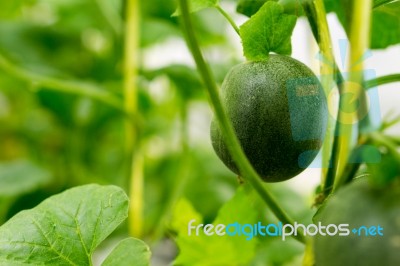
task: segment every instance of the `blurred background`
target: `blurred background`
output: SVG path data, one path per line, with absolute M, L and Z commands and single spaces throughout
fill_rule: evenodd
M 123 93 L 122 74 L 123 60 L 124 0 L 14 0 L 0 2 L 0 225 L 20 210 L 33 207 L 49 196 L 74 186 L 90 183 L 115 184 L 128 190 L 130 160 L 124 148 L 125 115 L 117 105 L 122 102 Z M 144 156 L 144 238 L 152 245 L 154 265 L 167 265 L 176 256 L 177 250 L 166 225 L 174 202 L 181 197 L 186 198 L 207 222 L 212 222 L 223 203 L 232 197 L 237 187 L 237 177 L 228 171 L 213 152 L 209 136 L 209 126 L 212 115 L 202 83 L 183 39 L 177 17 L 170 17 L 176 8 L 175 0 L 141 0 L 140 63 L 138 86 L 140 125 L 141 129 L 139 138 Z M 240 39 L 220 14 L 215 10 L 208 9 L 194 14 L 195 27 L 205 55 L 219 84 L 232 66 L 245 60 L 242 55 Z M 309 168 L 297 177 L 283 184 L 268 185 L 295 217 L 311 222 L 313 196 L 319 181 L 321 169 Z M 307 20 L 299 18 L 292 38 L 293 56 L 318 72 L 318 48 L 312 37 Z M 377 76 L 400 72 L 400 45 L 384 50 L 374 50 L 365 62 L 368 69 L 374 70 Z M 399 114 L 400 95 L 396 90 L 399 85 L 393 84 L 378 89 L 381 116 Z M 292 248 L 283 259 L 278 242 L 274 245 L 276 252 L 267 258 L 272 265 L 296 265 L 304 249 L 296 243 L 288 241 Z M 341 56 L 341 40 L 346 40 L 346 36 L 335 15 L 328 16 L 337 63 L 344 68 L 346 57 Z M 236 1 L 225 0 L 220 4 L 240 26 L 248 18 L 236 12 Z M 115 238 L 128 233 L 125 224 L 115 234 Z M 98 256 L 99 261 L 108 248 L 107 242 Z M 392 133 L 399 134 L 400 128 L 392 127 Z

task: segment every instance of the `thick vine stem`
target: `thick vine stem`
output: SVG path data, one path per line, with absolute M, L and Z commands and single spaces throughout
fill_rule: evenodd
M 137 114 L 137 84 L 138 66 L 139 36 L 140 0 L 126 0 L 126 19 L 124 47 L 124 93 L 125 109 L 128 113 Z M 140 143 L 137 141 L 138 135 L 137 129 L 131 121 L 126 121 L 125 140 L 125 146 L 128 157 L 131 157 L 130 173 L 129 176 L 130 186 L 129 197 L 131 201 L 129 212 L 129 230 L 131 235 L 135 237 L 141 237 L 143 233 L 143 184 L 144 180 L 143 171 L 143 156 L 140 147 Z
M 343 110 L 346 107 L 350 107 L 350 110 L 359 110 L 362 106 L 358 108 L 356 107 L 357 102 L 363 103 L 362 99 L 364 98 L 365 91 L 363 88 L 363 62 L 360 62 L 360 59 L 367 50 L 369 46 L 369 36 L 372 0 L 354 0 L 352 8 L 352 18 L 350 28 L 349 72 L 349 81 L 345 83 L 344 93 L 351 93 L 353 96 L 353 100 L 347 103 L 342 102 L 343 106 L 338 107 Z M 354 128 L 354 124 L 358 123 L 359 113 L 360 112 L 346 113 L 343 111 L 339 113 L 338 121 L 339 131 L 339 139 L 338 160 L 336 172 L 336 176 L 333 189 L 335 191 L 343 184 L 344 172 L 351 150 L 354 145 L 352 142 L 352 137 Z
M 183 29 L 186 37 L 186 41 L 191 51 L 199 72 L 201 75 L 206 88 L 215 114 L 221 128 L 222 133 L 226 139 L 228 148 L 242 175 L 253 187 L 275 215 L 282 223 L 293 224 L 292 220 L 288 216 L 281 208 L 273 197 L 265 188 L 261 182 L 261 179 L 250 164 L 242 150 L 239 142 L 236 136 L 232 125 L 227 116 L 221 103 L 217 87 L 211 72 L 202 55 L 195 35 L 193 31 L 193 27 L 188 8 L 187 0 L 179 0 L 179 2 L 182 14 Z M 294 236 L 299 242 L 306 243 L 302 232 L 298 232 L 300 233 Z
M 333 82 L 335 79 L 340 93 L 343 78 L 335 61 L 332 51 L 332 44 L 330 36 L 329 27 L 327 22 L 324 4 L 322 0 L 310 0 L 308 1 L 304 1 L 303 6 L 306 15 L 310 24 L 314 36 L 320 48 L 323 59 L 320 64 L 321 81 L 329 105 L 333 106 L 332 98 L 330 96 L 334 88 Z M 335 113 L 328 116 L 327 130 L 324 143 L 322 149 L 322 190 L 326 196 L 329 194 L 334 182 L 335 174 L 335 166 L 329 166 L 329 161 L 335 161 L 333 157 L 336 155 L 337 148 L 335 134 L 337 126 L 335 123 Z

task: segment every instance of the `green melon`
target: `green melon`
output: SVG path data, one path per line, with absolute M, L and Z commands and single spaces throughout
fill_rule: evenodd
M 380 265 L 391 266 L 396 266 L 400 265 L 400 187 L 399 183 L 394 183 L 389 187 L 382 189 L 377 189 L 371 188 L 366 179 L 357 180 L 340 190 L 334 195 L 327 199 L 326 205 L 322 207 L 315 217 L 314 222 L 320 222 L 324 225 L 331 224 L 349 224 L 350 235 L 346 236 L 315 236 L 314 242 L 315 260 L 316 266 L 358 265 L 367 266 L 376 266 Z M 360 226 L 366 226 L 370 231 L 371 226 L 379 226 L 383 228 L 381 232 L 383 236 L 379 235 L 376 228 L 374 237 L 371 233 L 366 234 L 366 228 L 359 231 L 351 232 L 355 228 L 359 230 Z
M 265 182 L 275 182 L 289 179 L 303 171 L 313 161 L 321 146 L 326 129 L 327 113 L 326 99 L 318 79 L 308 67 L 300 62 L 290 57 L 281 55 L 270 55 L 268 60 L 242 63 L 232 68 L 225 78 L 221 90 L 222 102 L 229 117 L 245 154 L 254 168 Z M 228 150 L 217 121 L 213 119 L 211 126 L 211 139 L 214 150 L 226 166 L 235 173 L 241 175 Z

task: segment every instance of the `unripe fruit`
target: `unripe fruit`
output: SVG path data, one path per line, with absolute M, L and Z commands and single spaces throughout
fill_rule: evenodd
M 233 67 L 227 75 L 221 89 L 222 102 L 229 117 L 245 154 L 254 168 L 265 182 L 276 182 L 289 179 L 303 171 L 313 160 L 321 147 L 326 128 L 327 113 L 326 99 L 318 79 L 308 67 L 300 62 L 290 57 L 281 55 L 270 55 L 268 59 L 263 61 L 246 62 Z M 239 171 L 229 152 L 217 122 L 214 118 L 211 125 L 211 140 L 215 151 L 224 164 L 236 174 L 240 175 Z

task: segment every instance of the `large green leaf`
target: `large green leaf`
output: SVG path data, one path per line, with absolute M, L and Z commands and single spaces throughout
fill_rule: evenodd
M 242 39 L 244 55 L 249 60 L 260 60 L 268 58 L 270 52 L 287 55 L 291 54 L 291 35 L 296 23 L 296 16 L 284 14 L 284 10 L 282 6 L 274 2 L 266 2 L 255 15 L 254 15 L 240 27 L 240 34 Z
M 150 250 L 146 243 L 138 239 L 132 238 L 127 238 L 118 243 L 118 244 L 102 264 L 102 266 L 129 266 L 133 265 L 138 266 L 148 266 L 150 262 L 150 258 L 151 254 Z
M 221 236 L 215 235 L 208 236 L 201 232 L 197 237 L 194 232 L 188 236 L 188 223 L 193 219 L 197 220 L 192 225 L 197 225 L 202 223 L 202 219 L 191 206 L 187 201 L 179 202 L 175 210 L 173 217 L 173 227 L 178 233 L 177 242 L 180 252 L 174 264 L 181 265 L 247 265 L 254 258 L 257 239 L 246 240 L 247 237 L 243 235 L 230 236 L 226 235 Z M 254 205 L 255 201 L 250 192 L 245 190 L 244 188 L 240 188 L 232 199 L 225 204 L 220 210 L 217 217 L 213 223 L 214 226 L 218 224 L 223 224 L 227 225 L 236 222 L 240 224 L 255 224 L 258 213 Z
M 115 186 L 102 186 L 93 184 L 74 188 L 49 198 L 33 209 L 20 212 L 0 227 L 0 265 L 91 265 L 91 255 L 96 247 L 128 216 L 128 198 L 122 189 Z

